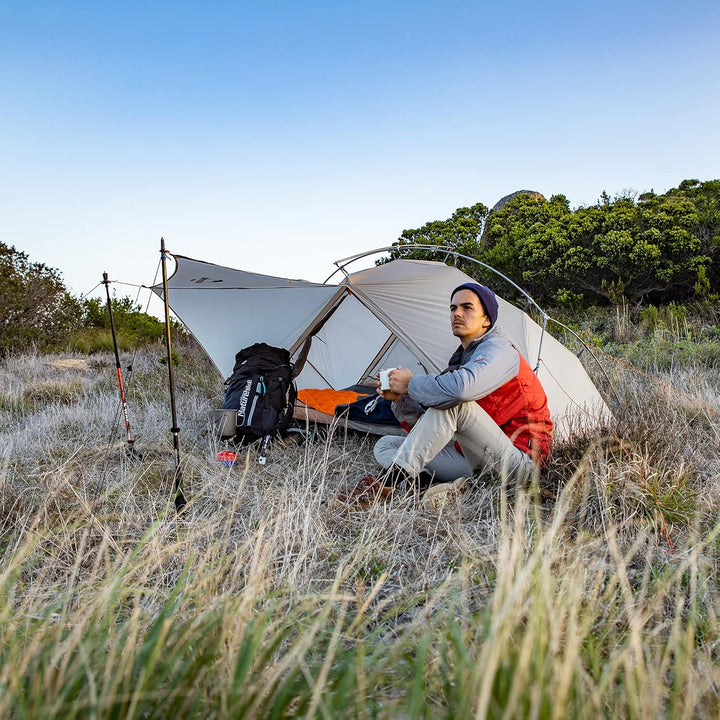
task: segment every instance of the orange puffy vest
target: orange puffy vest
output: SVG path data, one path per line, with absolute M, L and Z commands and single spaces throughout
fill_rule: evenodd
M 531 455 L 536 463 L 543 464 L 549 455 L 552 447 L 552 423 L 547 403 L 547 397 L 537 377 L 525 359 L 519 354 L 520 363 L 518 375 L 488 395 L 478 400 L 478 404 L 485 410 L 518 448 Z

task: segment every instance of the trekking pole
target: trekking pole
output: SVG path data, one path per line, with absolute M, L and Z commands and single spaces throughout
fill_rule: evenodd
M 130 427 L 129 414 L 125 398 L 121 367 L 111 299 L 109 289 L 108 273 L 103 274 L 103 282 L 106 288 L 107 302 L 111 333 L 113 344 L 115 357 L 120 399 L 123 411 L 127 436 L 128 449 L 127 450 L 129 457 L 139 459 L 143 456 L 134 448 L 134 440 Z
M 174 489 L 176 494 L 174 501 L 177 512 L 181 512 L 187 503 L 182 491 L 182 476 L 180 462 L 179 428 L 177 424 L 172 356 L 168 293 L 166 261 L 166 252 L 164 238 L 161 238 L 161 251 L 163 290 L 166 332 L 166 345 L 172 420 L 172 426 L 171 430 L 175 452 L 175 459 L 176 463 L 174 477 Z

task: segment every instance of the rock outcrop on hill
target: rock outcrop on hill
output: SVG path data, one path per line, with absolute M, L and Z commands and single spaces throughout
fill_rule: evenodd
M 489 214 L 498 211 L 517 196 L 525 194 L 538 199 L 545 200 L 544 196 L 540 192 L 529 190 L 518 190 L 501 198 L 492 208 Z

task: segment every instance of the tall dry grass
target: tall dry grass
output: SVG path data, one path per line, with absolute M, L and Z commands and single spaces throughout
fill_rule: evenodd
M 171 505 L 174 464 L 164 367 L 157 351 L 138 356 L 126 384 L 131 423 L 142 460 L 127 456 L 111 357 L 14 357 L 0 366 L 0 549 L 0 716 L 9 718 L 262 717 L 540 717 L 717 717 L 720 711 L 718 556 L 718 379 L 711 373 L 676 367 L 662 372 L 663 386 L 620 367 L 615 371 L 618 399 L 615 426 L 599 437 L 579 438 L 557 449 L 551 469 L 527 488 L 514 490 L 490 475 L 479 477 L 460 505 L 446 508 L 439 517 L 423 513 L 412 496 L 362 512 L 336 512 L 326 504 L 341 485 L 374 469 L 370 439 L 335 431 L 303 446 L 274 444 L 266 467 L 259 466 L 251 449 L 233 469 L 218 464 L 206 413 L 218 403 L 222 385 L 204 362 L 181 350 L 177 370 L 182 470 L 189 506 L 179 518 Z

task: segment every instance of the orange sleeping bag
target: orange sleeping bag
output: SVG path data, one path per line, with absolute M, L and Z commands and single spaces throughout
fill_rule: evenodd
M 298 399 L 306 405 L 314 409 L 329 415 L 333 415 L 337 405 L 349 404 L 366 395 L 346 390 L 320 389 L 303 389 L 298 391 Z

